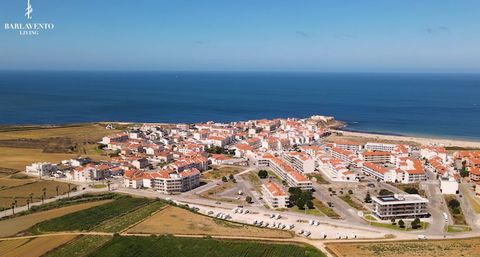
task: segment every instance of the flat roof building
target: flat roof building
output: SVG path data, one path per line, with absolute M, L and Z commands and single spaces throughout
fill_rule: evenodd
M 419 218 L 428 216 L 427 208 L 428 200 L 420 196 L 415 194 L 410 194 L 400 195 L 394 194 L 396 195 L 391 195 L 372 197 L 373 203 L 373 208 L 374 214 L 378 217 L 382 219 L 401 218 L 414 218 L 419 217 Z

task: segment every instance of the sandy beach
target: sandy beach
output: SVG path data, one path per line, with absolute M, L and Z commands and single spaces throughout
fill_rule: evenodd
M 408 142 L 412 142 L 423 145 L 436 145 L 448 147 L 476 148 L 480 148 L 480 141 L 472 141 L 452 139 L 440 138 L 435 138 L 419 137 L 409 136 L 387 135 L 377 134 L 361 132 L 354 132 L 339 130 L 333 130 L 332 132 L 342 133 L 344 137 L 357 137 L 360 139 L 367 140 L 369 139 L 379 141 L 387 141 Z

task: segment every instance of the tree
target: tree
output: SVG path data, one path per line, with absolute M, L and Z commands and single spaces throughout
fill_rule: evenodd
M 236 179 L 234 177 L 231 181 L 234 183 L 237 183 Z
M 419 218 L 415 218 L 414 221 L 411 222 L 411 227 L 414 229 L 416 229 L 420 227 L 420 224 L 421 222 Z
M 56 191 L 56 196 L 60 195 L 59 194 L 59 186 L 57 185 L 55 189 Z
M 371 197 L 369 192 L 368 191 L 364 200 L 365 203 L 371 203 L 372 201 Z
M 46 190 L 48 190 L 44 187 L 45 188 L 42 188 L 43 195 L 42 196 L 42 204 L 43 204 L 46 197 Z
M 383 196 L 386 195 L 392 195 L 394 194 L 390 191 L 386 189 L 382 189 L 379 191 L 379 195 Z
M 392 225 L 396 225 L 396 221 L 395 218 L 391 218 L 391 221 Z
M 295 205 L 300 209 L 305 209 L 305 207 L 306 201 L 302 198 L 298 198 L 297 200 L 296 198 Z
M 459 201 L 455 199 L 452 199 L 448 201 L 448 207 L 453 210 L 454 210 L 460 207 L 460 203 Z
M 33 203 L 33 198 L 34 194 L 32 193 L 29 194 L 30 203 Z
M 229 180 L 233 180 L 234 179 L 234 175 L 232 174 L 229 175 Z
M 405 224 L 403 220 L 401 219 L 398 223 L 399 227 L 401 228 L 405 228 Z
M 314 205 L 312 201 L 310 199 L 308 202 L 307 200 L 307 204 L 306 202 L 308 209 L 314 209 Z
M 350 188 L 348 191 L 348 194 L 352 195 L 353 193 L 353 192 Z
M 268 172 L 265 170 L 260 170 L 258 173 L 258 177 L 261 177 L 259 178 L 264 179 L 268 177 Z
M 30 199 L 27 198 L 26 202 L 27 204 L 27 210 L 31 209 L 30 208 Z
M 465 177 L 469 176 L 469 170 L 468 172 L 466 168 L 464 165 L 460 171 L 460 175 L 461 177 Z
M 247 203 L 251 203 L 252 201 L 252 197 L 248 196 L 245 198 L 245 199 Z
M 226 176 L 223 176 L 222 179 L 223 182 L 228 182 L 228 180 Z
M 406 187 L 404 191 L 409 194 L 419 194 L 419 193 L 417 189 L 413 187 L 408 187 L 407 189 Z

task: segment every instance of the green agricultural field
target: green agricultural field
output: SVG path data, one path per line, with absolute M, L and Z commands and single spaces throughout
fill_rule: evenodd
M 139 222 L 148 217 L 166 205 L 164 202 L 156 201 L 145 206 L 128 213 L 122 216 L 108 220 L 93 229 L 93 230 L 97 231 L 108 232 L 120 232 L 124 230 L 130 226 Z
M 92 253 L 90 256 L 119 256 L 126 257 L 130 256 L 135 257 L 153 257 L 151 256 L 174 257 L 178 256 L 187 257 L 235 257 L 239 256 L 258 257 L 275 257 L 279 256 L 312 257 L 324 257 L 324 254 L 312 246 L 288 244 L 264 243 L 249 241 L 217 240 L 213 239 L 189 238 L 182 238 L 166 236 L 156 237 L 152 236 L 148 237 L 120 236 L 116 236 L 110 241 Z
M 109 236 L 87 235 L 86 236 L 82 236 L 70 242 L 62 247 L 56 249 L 46 254 L 46 257 L 65 257 L 63 256 L 74 257 L 87 256 L 93 252 L 111 239 L 113 237 Z
M 31 232 L 38 233 L 52 231 L 83 231 L 90 230 L 104 221 L 120 216 L 134 210 L 139 207 L 148 203 L 150 200 L 143 198 L 135 198 L 122 196 L 112 202 L 104 205 L 69 214 L 64 216 L 42 222 L 32 227 Z

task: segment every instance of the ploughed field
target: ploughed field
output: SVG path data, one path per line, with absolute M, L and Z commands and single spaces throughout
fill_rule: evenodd
M 60 246 L 65 244 L 70 241 L 76 237 L 75 235 L 56 235 L 54 236 L 42 237 L 23 239 L 14 239 L 10 240 L 0 241 L 0 252 L 2 257 L 16 257 L 20 256 L 24 257 L 33 256 L 41 256 L 54 249 Z
M 480 256 L 480 238 L 475 238 L 471 239 L 445 240 L 406 241 L 390 242 L 347 243 L 327 243 L 326 245 L 328 250 L 339 257 L 368 257 L 372 256 L 393 257 L 423 257 L 427 256 L 444 257 L 462 256 L 463 257 L 476 257 Z

